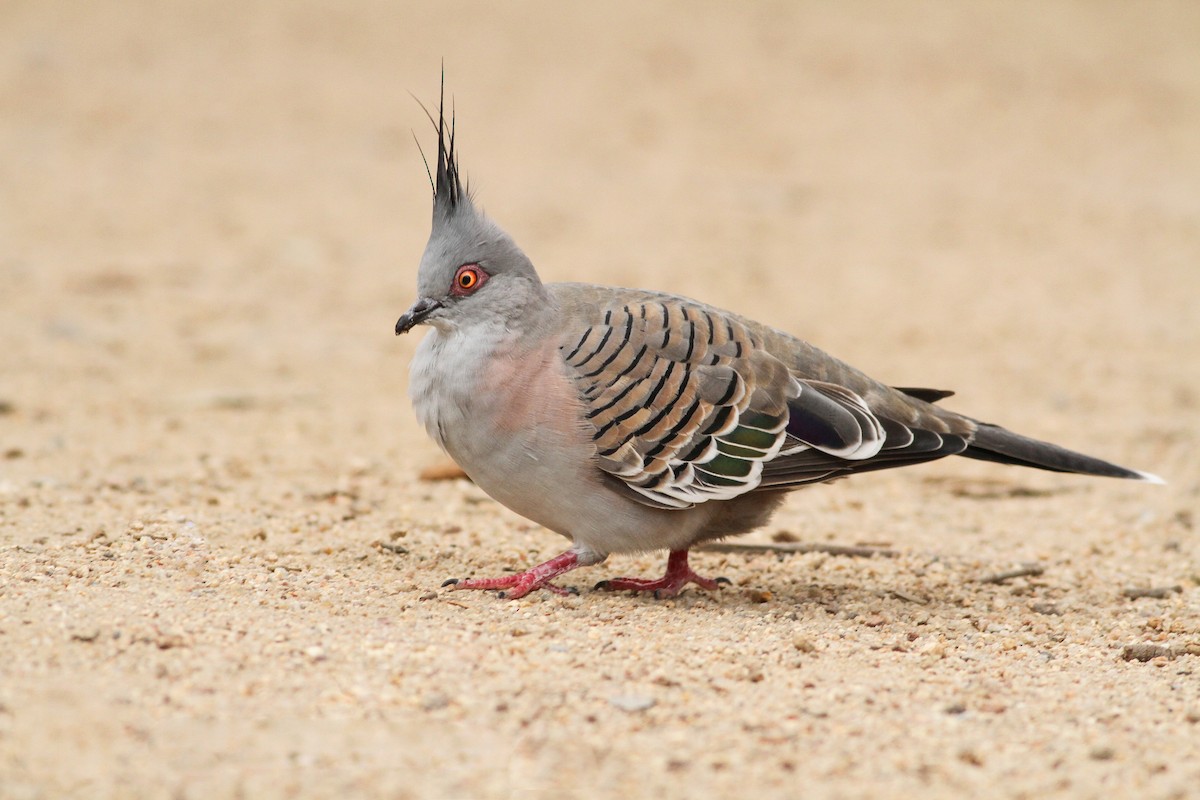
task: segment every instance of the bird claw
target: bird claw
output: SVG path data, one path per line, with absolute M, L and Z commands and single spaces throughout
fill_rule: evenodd
M 518 599 L 537 589 L 546 589 L 562 596 L 579 593 L 577 589 L 560 587 L 549 582 L 554 578 L 579 566 L 577 553 L 568 551 L 524 572 L 498 578 L 485 578 L 461 580 L 454 578 L 446 580 L 442 585 L 456 590 L 481 589 L 485 590 L 500 589 L 499 598 L 504 599 Z
M 711 579 L 698 575 L 687 565 L 687 550 L 670 552 L 666 573 L 658 580 L 630 578 L 618 578 L 599 581 L 592 590 L 650 592 L 657 599 L 676 597 L 688 583 L 693 583 L 709 591 L 718 589 L 721 584 L 732 585 L 732 581 L 723 577 Z

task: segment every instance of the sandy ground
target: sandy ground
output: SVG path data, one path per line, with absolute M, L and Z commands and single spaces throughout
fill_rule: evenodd
M 7 2 L 0 13 L 0 798 L 394 797 L 1200 797 L 1200 7 L 1193 3 L 734 4 L 515 4 L 259 2 Z M 559 552 L 565 542 L 498 506 L 467 482 L 416 479 L 439 455 L 418 429 L 404 393 L 415 337 L 393 338 L 392 324 L 413 298 L 415 269 L 428 230 L 429 190 L 409 129 L 432 147 L 426 120 L 406 91 L 434 101 L 442 58 L 456 103 L 463 161 L 484 206 L 523 243 L 548 280 L 581 279 L 679 291 L 784 326 L 891 383 L 958 389 L 953 408 L 1167 477 L 1166 487 L 1009 469 L 957 459 L 800 492 L 755 540 L 874 546 L 894 555 L 697 553 L 695 564 L 735 586 L 667 601 L 589 591 L 602 577 L 659 572 L 664 555 L 624 556 L 569 577 L 579 597 L 537 594 L 519 602 L 438 590 L 443 578 L 517 570 Z M 979 579 L 1029 564 L 1042 571 L 996 583 Z

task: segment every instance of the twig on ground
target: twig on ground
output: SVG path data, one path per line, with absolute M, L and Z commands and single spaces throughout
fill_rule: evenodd
M 895 597 L 895 598 L 923 606 L 928 604 L 928 600 L 912 594 L 896 589 L 891 589 L 890 594 Z
M 422 481 L 432 482 L 467 479 L 466 473 L 454 461 L 445 460 L 428 465 L 420 470 L 417 478 Z
M 1178 585 L 1150 588 L 1127 588 L 1122 591 L 1123 596 L 1130 599 L 1150 598 L 1155 599 L 1164 599 L 1172 594 L 1182 592 L 1182 586 Z
M 792 542 L 764 544 L 750 543 L 729 543 L 722 542 L 703 545 L 695 549 L 709 552 L 750 554 L 771 552 L 776 553 L 807 553 L 814 552 L 857 557 L 895 557 L 899 555 L 898 551 L 875 547 L 812 543 Z
M 977 582 L 988 584 L 999 584 L 1015 578 L 1024 577 L 1034 577 L 1042 575 L 1046 570 L 1043 566 L 1035 564 L 1027 564 L 1020 567 L 1010 570 L 992 574 L 977 579 Z

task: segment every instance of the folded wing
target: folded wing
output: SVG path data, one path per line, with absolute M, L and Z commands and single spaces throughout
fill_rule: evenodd
M 596 462 L 620 490 L 651 506 L 677 509 L 716 499 L 726 500 L 757 489 L 777 489 L 829 479 L 843 474 L 939 457 L 965 448 L 964 439 L 916 430 L 875 413 L 861 396 L 840 385 L 798 378 L 764 348 L 754 331 L 734 318 L 677 298 L 647 297 L 599 311 L 594 323 L 565 337 L 560 349 L 566 368 L 577 384 L 596 451 Z

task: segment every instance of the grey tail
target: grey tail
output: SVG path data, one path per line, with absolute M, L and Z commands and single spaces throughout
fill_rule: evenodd
M 1054 444 L 1026 437 L 992 424 L 980 423 L 977 432 L 961 456 L 1005 464 L 1037 468 L 1051 471 L 1138 480 L 1154 483 L 1165 483 L 1162 479 L 1152 474 L 1130 469 L 1096 458 L 1072 451 Z

